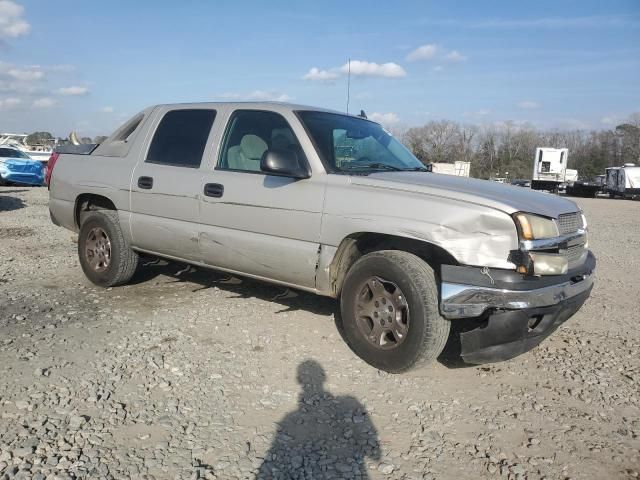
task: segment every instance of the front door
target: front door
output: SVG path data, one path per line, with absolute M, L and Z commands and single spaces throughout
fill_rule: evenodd
M 286 149 L 296 152 L 300 162 L 307 162 L 306 157 L 288 121 L 281 115 L 271 111 L 249 110 L 235 110 L 230 116 L 215 169 L 205 173 L 202 188 L 200 245 L 204 263 L 238 272 L 309 288 L 315 287 L 315 273 L 318 254 L 321 218 L 325 187 L 324 175 L 313 175 L 308 179 L 296 179 L 265 174 L 260 169 L 260 160 L 267 149 Z

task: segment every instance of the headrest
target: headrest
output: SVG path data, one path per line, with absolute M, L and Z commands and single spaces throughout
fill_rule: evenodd
M 252 134 L 248 134 L 243 136 L 241 140 L 240 145 L 242 151 L 245 156 L 250 159 L 261 159 L 263 153 L 267 150 L 268 146 L 266 142 L 259 137 Z

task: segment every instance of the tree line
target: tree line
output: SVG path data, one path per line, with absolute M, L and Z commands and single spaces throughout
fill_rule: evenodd
M 605 173 L 605 168 L 630 163 L 640 164 L 640 112 L 632 114 L 629 119 L 612 129 L 596 131 L 573 130 L 569 131 L 554 130 L 550 131 L 539 130 L 530 125 L 511 122 L 484 126 L 466 125 L 446 120 L 432 121 L 422 126 L 408 129 L 400 137 L 405 145 L 424 163 L 464 161 L 471 163 L 471 176 L 478 178 L 500 177 L 517 178 L 531 178 L 536 147 L 569 148 L 568 168 L 576 169 L 583 180 Z

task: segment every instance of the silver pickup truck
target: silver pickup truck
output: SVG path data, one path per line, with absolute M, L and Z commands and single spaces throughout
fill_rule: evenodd
M 352 350 L 371 365 L 390 372 L 401 372 L 439 357 L 452 327 L 458 334 L 460 354 L 467 363 L 482 363 L 509 359 L 534 347 L 579 309 L 591 292 L 596 259 L 588 249 L 586 218 L 573 202 L 556 196 L 485 181 L 431 173 L 409 151 L 378 124 L 363 118 L 317 108 L 277 103 L 200 103 L 152 106 L 133 117 L 101 144 L 85 153 L 58 153 L 49 161 L 50 212 L 53 223 L 79 233 L 79 261 L 90 282 L 106 287 L 127 283 L 136 269 L 140 252 L 267 281 L 339 299 L 343 333 Z

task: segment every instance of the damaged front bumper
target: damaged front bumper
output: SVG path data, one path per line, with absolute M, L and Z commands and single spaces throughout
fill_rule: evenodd
M 441 302 L 440 308 L 443 317 L 461 322 L 460 335 L 461 356 L 467 363 L 485 363 L 512 358 L 536 346 L 561 324 L 577 312 L 589 295 L 593 286 L 596 261 L 592 253 L 588 252 L 585 262 L 564 275 L 541 277 L 529 277 L 512 271 L 500 270 L 490 271 L 472 267 L 442 266 Z

